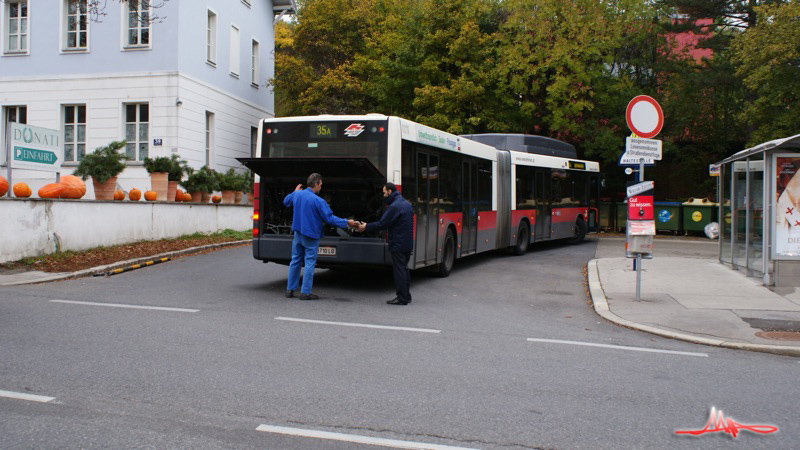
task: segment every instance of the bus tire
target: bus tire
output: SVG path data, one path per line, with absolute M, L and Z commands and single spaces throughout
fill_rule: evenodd
M 436 270 L 436 275 L 443 278 L 448 276 L 451 272 L 455 261 L 456 253 L 455 239 L 452 232 L 448 231 L 446 235 L 443 247 L 443 255 L 442 262 L 437 265 Z
M 571 243 L 576 244 L 583 242 L 587 233 L 588 229 L 587 225 L 584 219 L 579 217 L 576 221 L 575 235 L 570 241 Z
M 522 222 L 520 225 L 517 236 L 517 240 L 516 244 L 513 248 L 513 254 L 517 256 L 524 255 L 527 251 L 529 244 L 529 230 L 528 226 L 526 222 Z

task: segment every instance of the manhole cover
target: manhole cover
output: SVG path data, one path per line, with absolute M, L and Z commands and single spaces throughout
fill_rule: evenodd
M 756 336 L 767 339 L 777 340 L 792 341 L 800 341 L 800 332 L 796 331 L 762 331 L 756 333 Z

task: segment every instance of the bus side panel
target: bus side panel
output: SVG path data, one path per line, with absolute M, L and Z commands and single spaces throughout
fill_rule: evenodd
M 439 238 L 438 240 L 439 246 L 437 254 L 437 263 L 441 263 L 444 253 L 443 248 L 447 231 L 451 226 L 456 229 L 455 242 L 456 246 L 455 251 L 456 257 L 460 256 L 459 247 L 460 249 L 461 240 L 462 220 L 463 214 L 459 212 L 453 213 L 439 213 Z
M 573 207 L 557 208 L 553 207 L 552 223 L 553 231 L 551 239 L 560 239 L 573 237 L 575 234 L 576 221 L 579 216 L 581 216 L 585 219 L 587 217 L 588 211 L 586 207 Z
M 478 253 L 495 249 L 497 232 L 497 211 L 479 211 L 478 214 L 477 239 L 477 251 Z
M 527 219 L 528 223 L 528 236 L 529 242 L 533 242 L 533 236 L 535 221 L 535 210 L 530 209 L 528 210 L 515 210 L 511 211 L 511 224 L 509 230 L 511 238 L 511 245 L 516 244 L 517 234 L 523 220 Z

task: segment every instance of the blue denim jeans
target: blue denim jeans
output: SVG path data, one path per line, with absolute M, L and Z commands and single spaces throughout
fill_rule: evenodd
M 292 258 L 289 268 L 287 290 L 296 291 L 299 283 L 301 263 L 304 261 L 305 269 L 303 277 L 301 294 L 311 294 L 312 290 L 314 270 L 316 263 L 319 241 L 305 236 L 295 231 L 292 246 Z

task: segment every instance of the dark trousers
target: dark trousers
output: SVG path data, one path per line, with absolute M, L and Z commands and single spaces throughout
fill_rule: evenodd
M 408 265 L 410 257 L 410 252 L 391 252 L 393 267 L 393 273 L 396 290 L 397 298 L 402 301 L 411 303 L 412 299 L 410 292 L 410 275 Z

